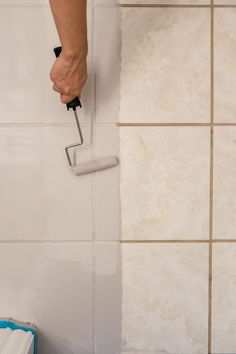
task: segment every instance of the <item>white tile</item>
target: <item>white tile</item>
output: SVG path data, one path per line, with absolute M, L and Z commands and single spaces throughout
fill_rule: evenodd
M 53 48 L 60 44 L 51 13 L 49 7 L 1 7 L 0 16 L 0 39 L 1 43 L 0 74 L 1 79 L 0 98 L 0 122 L 11 123 L 9 122 L 23 123 L 40 123 L 51 122 L 58 123 L 71 121 L 65 107 L 60 101 L 59 95 L 52 90 L 52 83 L 49 76 L 50 69 L 55 59 L 54 57 Z M 91 63 L 92 60 L 88 59 L 89 69 L 89 79 L 82 95 L 83 109 L 80 113 L 82 121 L 89 121 L 91 116 L 93 101 L 93 81 Z M 88 8 L 88 14 L 89 34 L 91 26 L 90 23 L 91 19 L 90 8 Z M 89 40 L 89 47 L 91 44 L 91 40 Z
M 236 171 L 236 127 L 215 127 L 215 136 L 214 147 L 215 151 L 214 160 L 214 200 L 213 219 L 214 225 L 213 232 L 215 238 L 229 238 L 236 239 L 236 185 L 235 181 Z
M 235 101 L 236 87 L 236 71 L 235 67 L 236 39 L 236 31 L 234 26 L 236 19 L 236 9 L 229 8 L 219 9 L 215 9 L 215 119 L 217 122 L 228 123 L 235 123 L 236 107 Z
M 118 166 L 96 173 L 95 212 L 95 225 L 96 239 L 103 240 L 116 240 L 120 239 L 120 192 L 119 188 L 120 184 L 120 170 Z M 119 156 L 119 129 L 115 126 L 96 126 L 96 150 L 95 157 L 99 158 L 107 156 Z
M 201 8 L 122 8 L 122 31 L 121 76 L 121 98 L 119 120 L 123 122 L 189 122 L 193 123 L 200 122 L 209 122 L 210 116 L 210 10 Z
M 35 323 L 39 329 L 39 354 L 50 354 L 54 353 L 61 354 L 69 353 L 86 354 L 92 354 L 93 331 L 92 318 L 93 307 L 92 302 L 92 248 L 90 244 L 85 243 L 37 244 L 29 244 L 0 244 L 0 275 L 1 281 L 0 304 L 0 312 L 3 317 L 8 316 Z
M 96 79 L 96 121 L 99 122 L 108 122 L 106 123 L 118 122 L 119 107 L 120 75 L 120 18 L 119 9 L 116 7 L 94 7 L 94 29 L 93 33 L 94 37 L 94 63 Z
M 209 210 L 209 192 L 210 132 L 208 127 L 154 127 L 120 127 L 121 205 L 122 239 L 207 239 L 209 232 L 208 228 Z
M 121 268 L 120 243 L 112 242 L 107 243 L 103 242 L 96 243 L 96 253 L 95 286 L 95 331 L 95 354 L 120 354 L 121 334 Z
M 0 128 L 0 166 L 1 170 L 0 179 L 0 212 L 1 216 L 0 235 L 0 240 L 71 240 L 92 239 L 92 176 L 77 177 L 72 174 L 65 155 L 64 146 L 78 141 L 78 133 L 75 127 L 61 128 L 57 127 L 39 128 L 15 127 L 17 128 Z M 78 149 L 77 160 L 82 162 L 91 158 L 91 150 L 88 145 Z M 89 142 L 89 132 L 87 127 L 83 127 L 85 138 Z
M 236 244 L 214 244 L 213 251 L 213 299 L 212 301 L 213 305 L 212 328 L 212 351 L 216 354 L 221 354 L 223 353 L 232 354 L 236 353 L 236 339 L 235 335 L 236 327 L 236 316 L 235 312 L 236 300 L 235 296 L 236 288 Z
M 204 244 L 144 244 L 122 244 L 122 286 L 123 292 L 122 297 L 123 301 L 122 308 L 122 351 L 129 352 L 154 351 L 167 353 L 196 354 L 207 354 L 208 330 L 207 332 L 208 318 L 208 246 Z

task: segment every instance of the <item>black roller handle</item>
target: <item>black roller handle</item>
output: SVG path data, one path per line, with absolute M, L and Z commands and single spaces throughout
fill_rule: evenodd
M 66 104 L 67 108 L 67 110 L 71 109 L 72 108 L 75 112 L 76 108 L 77 107 L 83 108 L 82 107 L 81 102 L 79 98 L 77 97 L 75 98 L 70 102 Z M 59 56 L 62 50 L 62 47 L 56 47 L 55 49 L 54 47 L 54 52 L 56 57 L 60 57 Z

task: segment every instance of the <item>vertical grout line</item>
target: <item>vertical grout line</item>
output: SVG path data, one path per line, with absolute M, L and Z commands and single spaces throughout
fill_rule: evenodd
M 211 102 L 211 110 L 210 114 L 211 118 L 210 141 L 210 183 L 209 220 L 209 264 L 208 287 L 208 354 L 212 354 L 212 275 L 213 243 L 213 184 L 214 162 L 214 0 L 211 0 L 211 20 L 210 18 L 211 25 L 210 48 L 211 65 L 210 63 L 211 70 L 210 68 L 211 94 L 210 98 Z

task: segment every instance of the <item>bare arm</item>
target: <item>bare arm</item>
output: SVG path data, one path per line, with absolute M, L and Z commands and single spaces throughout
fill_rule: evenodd
M 67 103 L 77 96 L 79 97 L 83 87 L 87 79 L 87 68 L 86 59 L 88 50 L 87 39 L 86 0 L 50 0 L 50 5 L 61 43 L 62 47 L 62 52 L 59 58 L 57 58 L 51 70 L 50 75 L 53 82 L 53 89 L 61 94 L 61 102 Z

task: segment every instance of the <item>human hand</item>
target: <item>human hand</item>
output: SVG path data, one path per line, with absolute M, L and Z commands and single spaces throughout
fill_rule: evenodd
M 60 94 L 61 102 L 65 104 L 71 101 L 76 97 L 80 97 L 82 89 L 87 80 L 87 66 L 86 57 L 87 53 L 82 55 L 73 53 L 66 56 L 62 49 L 61 54 L 55 61 L 50 72 L 50 77 L 53 83 L 53 89 Z

